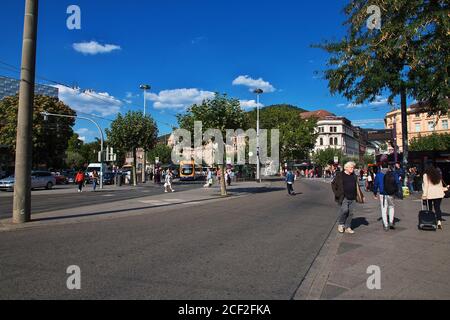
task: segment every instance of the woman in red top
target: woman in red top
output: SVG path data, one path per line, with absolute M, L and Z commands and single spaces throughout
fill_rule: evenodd
M 75 183 L 78 184 L 78 192 L 82 192 L 83 187 L 85 179 L 85 176 L 82 170 L 79 170 L 75 177 Z

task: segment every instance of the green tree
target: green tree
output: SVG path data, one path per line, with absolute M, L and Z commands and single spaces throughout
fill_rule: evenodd
M 282 104 L 280 105 L 274 105 L 263 108 L 260 112 L 260 118 L 261 128 L 268 130 L 275 129 L 280 129 L 280 157 L 282 162 L 296 160 L 303 160 L 309 157 L 310 151 L 314 148 L 317 137 L 315 130 L 317 119 L 311 119 L 305 120 L 301 118 L 301 113 L 306 111 L 291 105 Z M 257 110 L 249 112 L 250 122 L 256 125 L 257 117 Z
M 70 115 L 76 115 L 75 111 L 56 98 L 46 96 L 36 95 L 34 100 L 32 138 L 33 142 L 32 159 L 33 167 L 37 167 L 44 166 L 48 168 L 62 168 L 65 163 L 65 154 L 68 147 L 68 141 L 72 137 L 75 120 L 70 118 L 61 118 L 49 117 L 46 121 L 40 113 L 45 111 L 52 113 Z M 0 131 L 0 144 L 8 146 L 14 154 L 16 145 L 16 138 L 17 116 L 19 100 L 18 95 L 7 97 L 0 101 Z
M 111 128 L 106 130 L 107 137 L 112 147 L 122 154 L 128 152 L 132 152 L 133 156 L 133 182 L 136 187 L 137 184 L 136 169 L 137 157 L 136 153 L 138 148 L 142 148 L 147 151 L 151 150 L 157 141 L 158 129 L 156 124 L 152 117 L 148 116 L 144 117 L 142 112 L 129 111 L 125 116 L 120 115 L 115 119 L 111 125 Z
M 342 150 L 338 149 L 330 148 L 329 148 L 322 150 L 317 150 L 319 151 L 313 153 L 312 158 L 313 162 L 323 168 L 330 164 L 334 163 L 334 157 L 338 157 L 341 163 L 345 161 L 344 156 Z
M 431 135 L 422 137 L 414 138 L 411 142 L 411 151 L 446 151 L 450 150 L 450 134 L 433 134 Z
M 194 121 L 202 121 L 204 130 L 211 129 L 219 129 L 222 133 L 223 137 L 226 137 L 226 129 L 234 130 L 241 129 L 246 130 L 248 126 L 248 114 L 242 110 L 239 100 L 230 98 L 228 98 L 226 94 L 222 95 L 217 93 L 213 99 L 207 99 L 200 105 L 195 104 L 188 109 L 185 114 L 178 115 L 179 128 L 194 132 Z M 219 165 L 222 174 L 221 183 L 221 192 L 222 196 L 226 196 L 227 194 L 224 171 L 224 164 Z
M 337 42 L 328 42 L 315 46 L 325 49 L 331 56 L 328 62 L 329 69 L 324 73 L 331 92 L 340 94 L 357 104 L 367 101 L 373 101 L 387 90 L 390 94 L 388 100 L 391 105 L 396 95 L 401 97 L 404 150 L 406 154 L 408 149 L 406 112 L 408 96 L 427 103 L 424 105 L 430 113 L 448 113 L 448 98 L 450 94 L 449 78 L 450 68 L 450 42 L 448 38 L 450 21 L 448 17 L 449 1 L 442 0 L 350 0 L 344 11 L 348 18 L 343 25 L 349 26 L 345 38 Z M 369 30 L 366 25 L 369 18 L 367 10 L 370 5 L 377 5 L 381 10 L 382 30 Z
M 156 158 L 159 158 L 160 163 L 165 164 L 170 164 L 171 160 L 172 148 L 164 144 L 158 144 L 147 154 L 148 160 L 150 163 L 154 163 Z

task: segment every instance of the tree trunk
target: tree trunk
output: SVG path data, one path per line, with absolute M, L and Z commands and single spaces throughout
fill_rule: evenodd
M 219 166 L 221 173 L 221 196 L 227 196 L 226 182 L 225 179 L 225 166 L 223 164 L 219 165 Z
M 408 164 L 409 145 L 408 134 L 408 127 L 407 106 L 407 98 L 406 89 L 402 87 L 401 92 L 401 105 L 402 127 L 402 136 L 403 158 L 403 163 L 405 170 Z
M 136 188 L 137 184 L 137 172 L 136 167 L 137 159 L 136 148 L 133 148 L 133 161 L 132 176 L 133 184 Z

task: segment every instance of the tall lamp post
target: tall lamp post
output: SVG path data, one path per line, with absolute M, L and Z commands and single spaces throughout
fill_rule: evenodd
M 261 89 L 257 89 L 253 91 L 257 96 L 257 174 L 256 178 L 259 183 L 261 183 L 260 170 L 260 95 L 264 93 L 265 92 Z
M 145 147 L 144 146 L 143 158 L 142 177 L 142 182 L 145 183 L 146 183 L 146 171 L 147 155 Z M 144 91 L 144 119 L 146 116 L 146 101 L 147 101 L 146 97 L 147 91 L 151 89 L 151 86 L 146 84 L 142 84 L 144 85 L 140 85 L 140 89 Z
M 95 124 L 98 129 L 100 134 L 101 144 L 101 156 L 100 181 L 100 189 L 103 189 L 103 167 L 104 147 L 104 137 L 103 132 L 101 128 L 97 122 L 92 119 L 84 117 L 75 116 L 58 114 L 54 114 L 46 112 L 42 112 L 41 115 L 43 115 L 45 120 L 47 120 L 49 116 L 66 118 L 70 118 L 86 120 L 91 122 Z

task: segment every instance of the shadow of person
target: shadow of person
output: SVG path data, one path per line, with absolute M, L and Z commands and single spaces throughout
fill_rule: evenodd
M 362 217 L 354 219 L 353 218 L 352 225 L 352 229 L 354 230 L 358 229 L 361 225 L 368 226 L 369 226 L 369 223 L 366 218 Z

